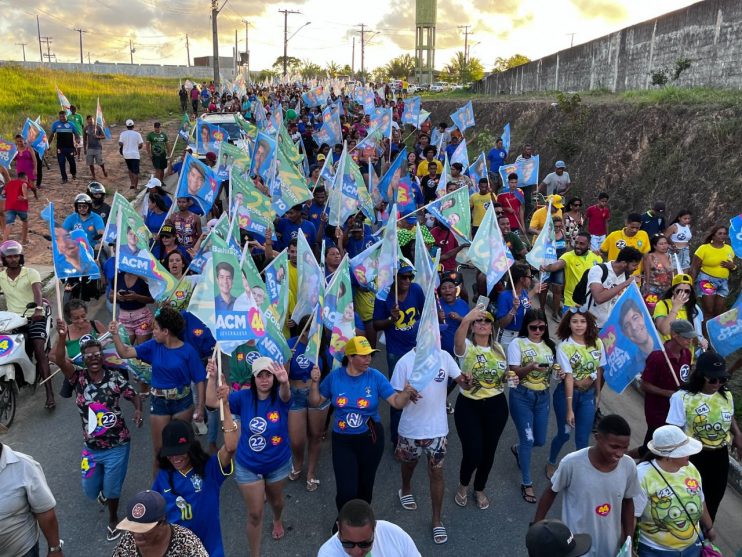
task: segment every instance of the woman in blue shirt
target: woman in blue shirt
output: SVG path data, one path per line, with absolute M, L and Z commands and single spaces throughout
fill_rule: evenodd
M 251 556 L 256 557 L 260 555 L 264 506 L 267 498 L 273 513 L 272 539 L 277 540 L 284 536 L 284 529 L 281 517 L 284 505 L 283 487 L 291 469 L 291 452 L 289 443 L 288 416 L 291 405 L 291 393 L 288 374 L 285 368 L 266 357 L 259 357 L 252 363 L 251 388 L 229 393 L 229 406 L 232 413 L 241 423 L 241 432 L 236 452 L 235 465 L 235 477 L 248 510 L 247 533 Z
M 540 288 L 546 288 L 545 284 L 538 282 L 533 287 L 533 280 L 531 268 L 526 265 L 512 265 L 511 272 L 513 286 L 500 293 L 497 302 L 496 320 L 500 330 L 497 340 L 506 352 L 511 341 L 517 337 L 521 328 L 526 311 L 532 307 L 531 300 L 536 297 Z M 513 293 L 518 292 L 517 299 Z
M 163 197 L 160 196 L 154 193 L 149 193 L 148 206 L 148 211 L 144 222 L 151 233 L 156 235 L 158 234 L 167 217 L 168 209 Z
M 338 510 L 349 500 L 359 498 L 371 503 L 376 472 L 383 453 L 384 433 L 378 410 L 380 399 L 386 400 L 392 407 L 400 410 L 412 399 L 416 399 L 418 393 L 408 383 L 402 392 L 396 392 L 385 376 L 379 370 L 369 367 L 375 351 L 365 337 L 355 336 L 347 342 L 341 367 L 334 370 L 320 383 L 321 371 L 315 366 L 312 370 L 309 403 L 312 407 L 318 407 L 328 399 L 334 407 L 332 441 L 332 452 L 333 468 L 336 481 L 336 506 Z

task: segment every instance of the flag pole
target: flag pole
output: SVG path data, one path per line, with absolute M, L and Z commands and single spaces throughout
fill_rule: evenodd
M 316 306 L 312 313 L 297 337 L 297 339 L 294 345 L 291 349 L 292 356 L 295 351 L 297 346 L 300 341 L 301 336 L 305 333 L 310 325 L 314 319 L 316 312 Z
M 118 286 L 119 265 L 120 247 L 122 232 L 122 219 L 121 210 L 119 209 L 117 216 L 117 227 L 116 248 L 114 256 L 114 263 L 115 267 L 114 272 L 113 298 L 112 303 L 112 321 L 116 321 L 117 298 Z
M 217 386 L 220 387 L 222 386 L 222 365 L 221 348 L 219 342 L 217 342 L 214 351 L 214 358 L 216 359 L 217 369 Z M 224 403 L 223 399 L 219 399 L 219 407 L 220 421 L 224 423 Z

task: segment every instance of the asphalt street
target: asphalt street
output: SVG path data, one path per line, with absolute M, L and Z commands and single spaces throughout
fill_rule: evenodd
M 442 519 L 449 532 L 448 544 L 437 546 L 432 542 L 428 480 L 424 467 L 419 467 L 412 482 L 418 505 L 418 511 L 403 511 L 397 497 L 400 481 L 399 465 L 393 458 L 389 442 L 376 477 L 373 506 L 378 518 L 394 522 L 411 534 L 423 556 L 526 556 L 524 541 L 528 523 L 532 520 L 535 506 L 522 501 L 519 490 L 520 476 L 509 447 L 516 442 L 516 432 L 510 420 L 500 441 L 486 491 L 492 505 L 483 512 L 470 502 L 466 509 L 455 506 L 453 497 L 458 481 L 458 468 L 461 452 L 452 416 L 449 416 L 449 451 L 445 463 L 446 489 Z M 31 455 L 41 464 L 58 503 L 57 512 L 67 557 L 97 557 L 110 555 L 115 545 L 106 541 L 107 512 L 95 502 L 84 498 L 80 484 L 81 425 L 77 408 L 72 400 L 57 398 L 57 407 L 52 413 L 44 410 L 43 388 L 34 393 L 24 388 L 19 398 L 19 407 L 13 427 L 0 440 L 17 450 Z M 336 514 L 334 502 L 335 489 L 331 460 L 331 444 L 329 440 L 323 443 L 319 470 L 320 488 L 311 494 L 305 491 L 303 478 L 296 482 L 288 482 L 285 490 L 286 504 L 284 513 L 285 537 L 278 542 L 270 538 L 270 509 L 266 508 L 263 543 L 263 556 L 313 556 L 328 537 Z M 247 556 L 246 510 L 233 479 L 228 479 L 222 488 L 221 522 L 226 552 L 229 557 Z M 129 468 L 123 490 L 122 503 L 135 493 L 150 486 L 152 449 L 146 416 L 144 428 L 133 430 Z M 739 528 L 742 511 L 742 498 L 729 489 L 717 519 L 717 529 L 722 537 L 720 545 L 727 555 L 742 555 L 742 533 Z M 641 396 L 631 389 L 619 396 L 605 389 L 602 405 L 603 413 L 618 412 L 631 421 L 635 445 L 640 442 L 644 432 Z M 553 415 L 546 446 L 534 450 L 533 473 L 538 494 L 548 485 L 543 470 L 554 425 Z M 110 317 L 104 307 L 94 303 L 90 315 L 106 323 Z M 383 354 L 376 354 L 374 366 L 386 372 Z M 123 400 L 127 423 L 131 425 L 132 406 Z M 388 408 L 384 405 L 382 416 L 388 438 Z M 551 514 L 558 517 L 560 503 L 557 499 Z M 54 377 L 55 393 L 60 388 L 61 376 Z M 571 441 L 564 450 L 575 449 Z

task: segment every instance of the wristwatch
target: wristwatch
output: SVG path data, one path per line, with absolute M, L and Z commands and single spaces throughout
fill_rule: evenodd
M 58 545 L 57 546 L 49 547 L 48 549 L 48 553 L 61 553 L 63 549 L 64 542 L 61 538 Z

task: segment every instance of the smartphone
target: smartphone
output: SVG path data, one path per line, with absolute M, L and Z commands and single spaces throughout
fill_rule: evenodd
M 129 293 L 129 291 L 127 290 L 119 290 L 118 293 L 120 295 L 125 295 Z
M 486 296 L 482 296 L 480 295 L 477 300 L 476 305 L 476 307 L 483 310 L 487 308 L 490 302 L 490 299 Z
M 539 363 L 537 367 L 542 369 L 549 368 L 550 366 L 550 364 L 546 363 Z

